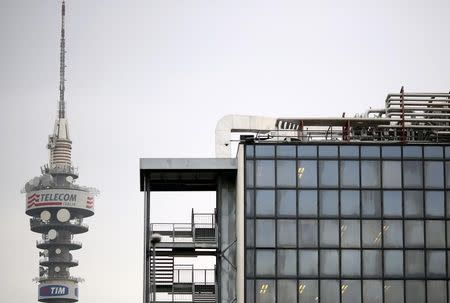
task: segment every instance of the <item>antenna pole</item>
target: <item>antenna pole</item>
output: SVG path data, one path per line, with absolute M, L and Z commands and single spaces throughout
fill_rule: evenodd
M 61 30 L 60 53 L 60 85 L 59 89 L 60 93 L 59 107 L 58 116 L 61 120 L 61 118 L 65 118 L 65 102 L 64 98 L 65 88 L 65 0 L 63 0 L 62 3 L 62 8 L 61 15 L 62 13 L 61 24 Z

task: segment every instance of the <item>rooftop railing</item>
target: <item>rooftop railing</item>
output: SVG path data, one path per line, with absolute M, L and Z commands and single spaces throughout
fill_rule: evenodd
M 329 117 L 324 118 L 314 117 L 278 118 L 273 130 L 262 130 L 261 133 L 255 133 L 254 141 L 274 140 L 321 141 L 389 141 L 414 142 L 450 142 L 450 93 L 405 93 L 402 87 L 400 93 L 388 95 L 385 101 L 385 107 L 378 109 L 369 109 L 366 113 L 346 118 L 345 113 L 340 117 Z

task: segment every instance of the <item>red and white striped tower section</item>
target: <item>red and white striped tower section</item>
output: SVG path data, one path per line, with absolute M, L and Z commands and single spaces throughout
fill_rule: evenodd
M 43 302 L 61 303 L 66 302 L 77 302 L 79 294 L 78 284 L 82 279 L 71 276 L 70 268 L 78 265 L 78 261 L 73 258 L 72 251 L 80 249 L 83 245 L 74 239 L 74 235 L 88 232 L 88 226 L 83 223 L 84 218 L 92 216 L 94 212 L 94 198 L 99 192 L 95 189 L 77 185 L 75 181 L 79 176 L 72 164 L 71 158 L 72 142 L 69 137 L 68 124 L 66 117 L 64 96 L 65 88 L 65 28 L 64 24 L 65 18 L 65 1 L 62 1 L 62 9 L 61 43 L 60 62 L 60 94 L 58 112 L 53 135 L 49 137 L 48 149 L 50 150 L 50 159 L 48 164 L 41 168 L 42 175 L 31 180 L 25 185 L 26 201 L 26 214 L 32 217 L 30 221 L 31 231 L 42 234 L 42 239 L 37 242 L 37 248 L 41 250 L 39 254 L 40 258 L 39 276 L 35 280 L 39 283 L 38 290 L 38 301 Z

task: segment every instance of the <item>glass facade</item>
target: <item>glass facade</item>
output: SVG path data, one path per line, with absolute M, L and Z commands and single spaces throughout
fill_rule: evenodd
M 245 212 L 246 216 L 245 253 L 246 303 L 286 302 L 363 303 L 449 302 L 450 244 L 450 191 L 450 148 L 440 145 L 363 145 L 247 144 L 245 148 Z

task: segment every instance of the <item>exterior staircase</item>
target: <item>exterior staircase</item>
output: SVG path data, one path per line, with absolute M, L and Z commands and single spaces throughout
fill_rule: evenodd
M 214 291 L 213 293 L 205 292 L 206 293 L 201 292 L 203 293 L 194 293 L 193 300 L 194 303 L 215 303 L 215 295 Z
M 150 259 L 150 281 L 154 281 L 153 263 L 155 262 L 156 278 L 156 283 L 157 287 L 160 286 L 168 286 L 173 284 L 174 272 L 174 257 L 170 256 L 158 255 L 158 251 L 156 251 L 156 257 L 153 261 L 153 255 Z

